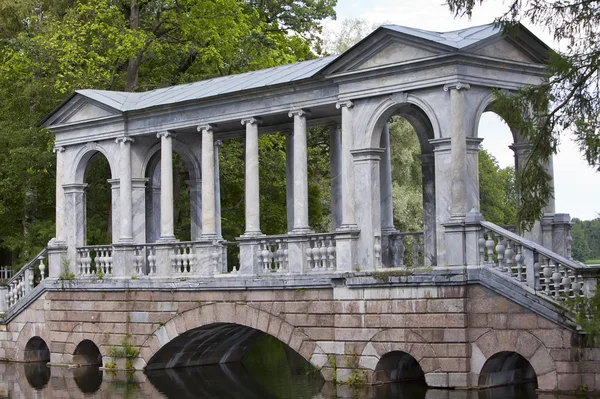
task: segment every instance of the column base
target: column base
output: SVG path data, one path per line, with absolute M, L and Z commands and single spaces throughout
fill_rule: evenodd
M 119 238 L 116 244 L 129 245 L 131 245 L 135 244 L 133 237 L 121 237 L 123 238 Z
M 250 239 L 264 236 L 266 235 L 261 232 L 262 231 L 246 231 L 242 236 L 241 234 L 240 238 L 246 238 Z
M 344 232 L 357 231 L 358 229 L 358 225 L 356 224 L 342 224 L 335 230 L 336 234 L 338 232 Z
M 306 228 L 296 228 L 289 232 L 288 231 L 288 235 L 302 235 L 311 234 L 314 232 L 308 227 L 304 227 Z

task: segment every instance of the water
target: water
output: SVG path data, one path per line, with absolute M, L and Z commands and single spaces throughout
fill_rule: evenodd
M 145 374 L 141 372 L 132 373 L 103 371 L 93 366 L 68 369 L 55 367 L 49 368 L 43 363 L 27 364 L 0 364 L 0 398 L 127 398 L 131 399 L 150 398 L 169 398 L 176 399 L 199 398 L 235 398 L 254 399 L 285 398 L 294 399 L 309 398 L 328 399 L 332 398 L 381 399 L 401 398 L 406 399 L 502 399 L 510 398 L 527 399 L 538 398 L 533 386 L 527 384 L 476 391 L 429 390 L 423 386 L 408 383 L 383 385 L 356 390 L 323 382 L 320 375 L 295 366 L 265 368 L 249 370 L 242 364 L 223 365 L 152 371 Z M 540 399 L 567 399 L 575 396 L 561 395 L 539 395 Z

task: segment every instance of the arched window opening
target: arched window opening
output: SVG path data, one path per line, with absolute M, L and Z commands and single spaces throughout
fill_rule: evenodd
M 374 381 L 381 383 L 387 383 L 408 381 L 412 381 L 419 384 L 426 385 L 423 371 L 417 360 L 409 354 L 401 351 L 394 351 L 388 353 L 381 357 L 376 367 L 375 372 Z
M 531 364 L 522 356 L 515 352 L 500 352 L 488 358 L 481 371 L 479 377 L 479 387 L 490 387 L 534 382 L 537 389 L 537 376 Z
M 113 233 L 113 222 L 114 218 L 112 205 L 113 199 L 111 185 L 117 184 L 111 180 L 111 170 L 107 159 L 100 152 L 96 152 L 89 161 L 85 172 L 85 176 L 84 180 L 87 185 L 85 189 L 85 208 L 86 236 L 85 243 L 91 245 L 107 245 L 112 243 Z

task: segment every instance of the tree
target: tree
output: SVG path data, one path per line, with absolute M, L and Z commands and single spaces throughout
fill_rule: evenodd
M 548 55 L 546 79 L 539 85 L 526 87 L 511 93 L 496 91 L 496 109 L 511 127 L 522 134 L 532 145 L 527 166 L 516 178 L 522 200 L 517 214 L 524 228 L 530 227 L 535 220 L 541 220 L 543 208 L 552 194 L 550 186 L 550 177 L 543 168 L 549 157 L 556 153 L 563 132 L 567 131 L 573 135 L 588 163 L 600 171 L 600 100 L 599 96 L 600 38 L 600 2 L 590 0 L 509 0 L 507 12 L 495 20 L 510 36 L 512 27 L 521 20 L 525 20 L 550 32 L 555 40 L 565 45 L 565 50 L 560 52 L 551 51 Z M 446 0 L 454 15 L 471 15 L 476 6 L 487 0 Z
M 14 0 L 0 2 L 0 218 L 0 252 L 6 251 L 24 258 L 44 246 L 53 235 L 54 205 L 54 159 L 52 134 L 36 126 L 39 121 L 76 89 L 96 89 L 140 91 L 264 68 L 314 58 L 312 37 L 321 31 L 323 18 L 334 17 L 335 0 L 302 0 L 296 1 L 250 0 Z M 223 203 L 229 204 L 243 186 L 243 181 L 224 181 L 231 190 L 223 190 Z M 184 226 L 189 218 L 185 208 L 180 206 L 177 217 Z M 91 173 L 89 183 L 107 184 L 101 174 Z M 227 140 L 222 149 L 223 153 L 237 150 L 237 144 Z M 105 240 L 106 229 L 102 227 L 90 236 Z M 230 223 L 243 226 L 243 216 Z M 232 189 L 230 183 L 237 183 L 237 189 Z M 185 187 L 181 196 L 182 200 L 186 198 Z
M 479 152 L 479 177 L 480 199 L 480 211 L 486 220 L 499 225 L 512 225 L 516 224 L 516 206 L 515 177 L 514 168 L 510 167 L 500 168 L 496 159 L 486 150 L 480 147 Z

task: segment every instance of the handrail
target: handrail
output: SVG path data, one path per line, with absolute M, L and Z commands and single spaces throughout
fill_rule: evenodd
M 6 282 L 6 285 L 9 285 L 15 281 L 20 277 L 25 274 L 26 270 L 34 266 L 35 262 L 39 260 L 41 258 L 46 256 L 48 249 L 44 248 L 31 260 L 26 264 L 15 274 Z
M 555 253 L 543 246 L 518 235 L 488 221 L 481 221 L 481 226 L 510 239 L 529 249 L 533 250 L 547 258 L 549 258 L 560 263 L 570 269 L 579 271 L 580 272 L 590 271 L 591 272 L 595 269 L 600 270 L 600 268 L 586 266 L 569 259 L 563 257 Z

